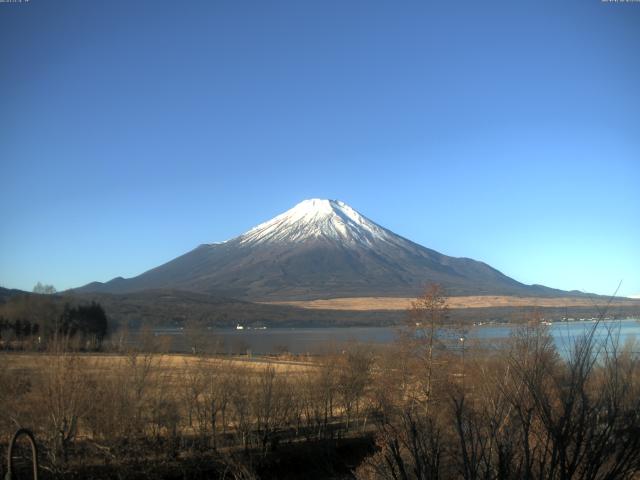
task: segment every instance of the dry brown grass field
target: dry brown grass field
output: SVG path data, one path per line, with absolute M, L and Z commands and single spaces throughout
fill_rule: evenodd
M 460 296 L 447 298 L 447 304 L 450 309 L 466 308 L 517 307 L 592 307 L 604 303 L 601 299 L 597 300 L 587 297 L 571 297 L 549 298 L 504 296 Z M 403 311 L 409 308 L 414 298 L 400 297 L 352 297 L 348 298 L 339 298 L 312 300 L 271 302 L 262 302 L 270 304 L 295 306 L 308 309 L 329 310 L 352 310 L 356 311 L 391 310 Z M 640 300 L 628 299 L 614 299 L 611 304 L 615 306 L 640 306 Z
M 412 328 L 384 349 L 356 342 L 315 357 L 284 355 L 277 356 L 168 354 L 167 340 L 143 331 L 135 348 L 123 342 L 110 343 L 111 353 L 79 350 L 88 343 L 82 338 L 55 336 L 40 344 L 32 338 L 8 345 L 47 349 L 0 352 L 0 458 L 4 456 L 10 436 L 18 427 L 32 429 L 40 446 L 44 478 L 132 478 L 148 479 L 213 478 L 242 480 L 296 478 L 309 472 L 309 458 L 319 459 L 312 467 L 318 479 L 388 480 L 392 478 L 502 478 L 509 480 L 520 478 L 632 478 L 640 469 L 640 367 L 637 344 L 627 342 L 623 346 L 585 336 L 566 360 L 559 355 L 548 329 L 534 322 L 514 328 L 513 334 L 501 344 L 458 343 L 458 324 L 449 321 L 446 299 L 435 285 L 414 301 L 410 314 Z M 588 472 L 598 468 L 607 474 L 597 477 L 574 476 L 575 471 Z M 420 472 L 414 477 L 393 476 L 402 469 Z M 435 338 L 442 327 L 451 331 L 452 339 Z M 484 301 L 499 302 L 501 297 L 475 297 L 477 305 Z M 564 464 L 552 455 L 558 450 L 571 461 Z M 352 305 L 372 299 L 342 299 Z M 504 469 L 515 472 L 510 476 L 499 476 Z
M 48 352 L 0 352 L 0 454 L 6 452 L 8 439 L 18 426 L 32 429 L 42 448 L 43 478 L 138 478 L 142 479 L 213 478 L 241 480 L 299 478 L 313 468 L 318 479 L 391 480 L 396 471 L 428 469 L 433 475 L 421 473 L 416 478 L 503 478 L 507 480 L 522 478 L 634 478 L 640 468 L 640 366 L 634 345 L 609 350 L 591 337 L 585 338 L 566 363 L 557 353 L 546 328 L 524 325 L 499 349 L 470 345 L 461 352 L 444 348 L 435 341 L 434 333 L 444 319 L 444 305 L 423 297 L 423 308 L 412 313 L 431 323 L 381 352 L 360 343 L 318 358 L 205 356 L 128 351 L 122 354 L 83 353 L 53 346 Z M 563 463 L 551 455 L 558 450 L 571 461 Z M 581 473 L 602 469 L 603 475 L 587 477 Z M 361 445 L 342 454 L 339 445 Z M 600 362 L 595 361 L 603 347 L 606 354 Z M 514 475 L 499 476 L 505 467 Z M 477 470 L 476 477 L 465 474 Z
M 203 367 L 220 368 L 242 368 L 246 371 L 260 371 L 269 366 L 273 367 L 277 373 L 294 375 L 317 368 L 317 364 L 310 360 L 295 360 L 273 357 L 256 357 L 250 358 L 238 356 L 230 357 L 201 357 L 193 355 L 179 354 L 154 354 L 153 358 L 156 371 L 160 374 L 174 376 L 178 378 Z M 15 375 L 40 371 L 50 364 L 58 356 L 45 353 L 21 352 L 1 352 L 0 357 L 0 365 L 4 372 Z M 83 354 L 73 353 L 74 357 L 78 358 L 85 372 L 98 373 L 107 373 L 126 365 L 130 357 L 123 354 L 103 354 L 91 353 Z

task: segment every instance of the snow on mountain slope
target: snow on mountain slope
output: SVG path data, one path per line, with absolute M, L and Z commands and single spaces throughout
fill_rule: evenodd
M 346 245 L 354 245 L 368 246 L 377 241 L 385 241 L 390 242 L 394 239 L 391 233 L 360 214 L 345 203 L 336 200 L 316 199 L 309 199 L 298 204 L 291 209 L 276 217 L 253 228 L 238 238 L 242 245 L 256 245 L 268 243 L 281 243 L 286 242 L 299 243 L 315 239 L 325 239 L 343 242 Z

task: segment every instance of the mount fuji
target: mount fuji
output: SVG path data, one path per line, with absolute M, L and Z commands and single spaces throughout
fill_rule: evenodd
M 569 293 L 537 285 L 522 284 L 484 263 L 467 258 L 456 258 L 444 255 L 399 236 L 370 220 L 343 202 L 335 200 L 310 199 L 235 238 L 221 243 L 205 244 L 160 266 L 129 279 L 119 277 L 105 283 L 95 282 L 80 288 L 80 292 L 125 293 L 156 289 L 171 289 L 232 296 L 236 298 L 260 301 L 379 296 L 415 296 L 426 283 L 441 283 L 448 295 L 499 295 L 560 296 Z

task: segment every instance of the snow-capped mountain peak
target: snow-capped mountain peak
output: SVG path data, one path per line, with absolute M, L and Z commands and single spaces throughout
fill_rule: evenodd
M 125 293 L 144 290 L 169 289 L 207 293 L 216 292 L 243 299 L 264 300 L 305 299 L 380 296 L 415 296 L 427 282 L 439 283 L 452 295 L 558 295 L 557 291 L 538 286 L 526 286 L 506 276 L 486 264 L 466 258 L 449 257 L 419 245 L 393 233 L 365 217 L 346 204 L 337 200 L 310 199 L 239 236 L 218 244 L 202 245 L 166 263 L 130 279 L 117 279 L 103 284 L 95 282 L 82 288 L 87 292 Z
M 343 202 L 337 200 L 317 199 L 309 199 L 301 202 L 289 210 L 264 223 L 258 225 L 239 237 L 240 243 L 252 245 L 263 243 L 298 243 L 318 239 L 337 241 L 348 245 L 363 244 L 369 245 L 378 240 L 387 240 L 390 236 L 390 232 L 371 221 Z

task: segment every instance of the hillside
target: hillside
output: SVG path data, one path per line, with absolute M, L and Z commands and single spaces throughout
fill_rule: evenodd
M 130 279 L 119 277 L 105 283 L 94 282 L 77 290 L 83 292 L 125 293 L 156 289 L 171 289 L 219 295 L 247 300 L 306 300 L 345 297 L 414 297 L 426 283 L 440 283 L 449 295 L 510 295 L 551 297 L 576 295 L 580 292 L 566 292 L 537 285 L 524 285 L 483 262 L 467 258 L 450 257 L 417 244 L 394 233 L 375 223 L 340 201 L 314 199 L 304 201 L 282 214 L 227 242 L 202 245 L 175 259 Z

